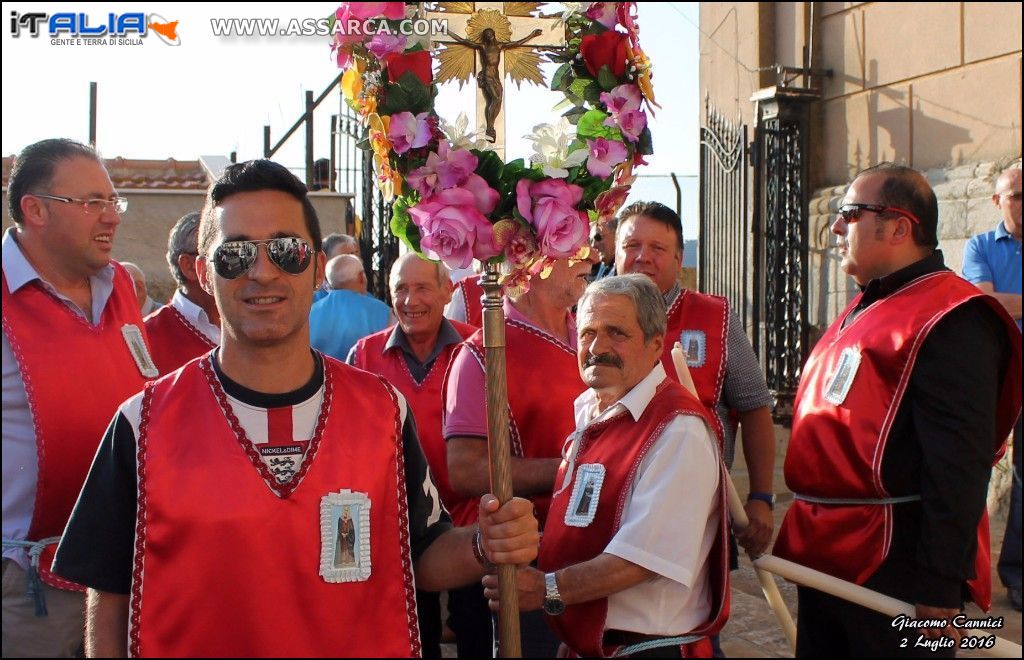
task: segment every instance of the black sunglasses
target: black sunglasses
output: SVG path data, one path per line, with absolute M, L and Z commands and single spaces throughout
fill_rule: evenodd
M 877 214 L 890 213 L 901 215 L 906 217 L 916 224 L 921 224 L 918 218 L 913 214 L 906 210 L 895 207 L 888 207 L 880 205 L 861 203 L 852 203 L 843 205 L 838 210 L 838 216 L 842 218 L 847 224 L 857 222 L 860 218 L 862 211 L 866 211 L 873 212 Z
M 260 244 L 266 245 L 269 258 L 279 268 L 290 275 L 299 275 L 307 269 L 312 259 L 313 249 L 304 239 L 293 237 L 282 237 L 265 240 L 255 240 L 233 241 L 222 243 L 213 253 L 213 262 L 215 270 L 219 276 L 225 279 L 235 279 L 246 273 L 256 261 Z

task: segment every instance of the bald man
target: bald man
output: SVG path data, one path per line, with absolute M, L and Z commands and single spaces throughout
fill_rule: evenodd
M 331 289 L 325 296 L 313 304 L 310 313 L 310 325 L 311 343 L 313 347 L 340 360 L 344 360 L 351 349 L 359 339 L 384 329 L 394 321 L 391 311 L 387 305 L 367 294 L 367 280 L 361 259 L 354 255 L 340 255 L 327 262 L 326 273 Z
M 132 262 L 121 262 L 132 278 L 141 314 L 145 317 L 154 311 L 159 308 L 159 304 L 148 295 L 147 280 L 144 271 L 136 264 Z
M 963 276 L 993 298 L 1015 319 L 1019 331 L 1021 327 L 1022 288 L 1021 231 L 1022 209 L 1021 205 L 1022 183 L 1021 169 L 1017 167 L 1004 170 L 998 178 L 992 200 L 1000 214 L 1000 221 L 993 230 L 973 237 L 967 244 L 964 257 Z M 1022 562 L 1021 527 L 1021 454 L 1020 449 L 1021 421 L 1018 417 L 1013 434 L 1013 463 L 1015 475 L 1012 486 L 1011 508 L 998 566 L 999 577 L 1007 590 L 1007 598 L 1014 609 L 1021 611 Z

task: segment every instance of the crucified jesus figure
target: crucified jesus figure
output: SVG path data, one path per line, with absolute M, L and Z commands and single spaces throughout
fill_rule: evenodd
M 493 28 L 486 28 L 479 34 L 482 42 L 478 43 L 453 34 L 449 36 L 457 43 L 470 48 L 480 54 L 480 69 L 476 75 L 477 81 L 485 100 L 486 136 L 493 142 L 497 139 L 494 125 L 502 106 L 503 92 L 502 78 L 499 65 L 502 51 L 511 48 L 521 46 L 530 40 L 539 36 L 544 32 L 537 28 L 527 36 L 517 41 L 502 42 L 497 39 Z

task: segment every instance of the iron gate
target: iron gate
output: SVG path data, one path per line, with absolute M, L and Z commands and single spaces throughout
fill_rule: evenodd
M 700 128 L 700 196 L 698 284 L 699 291 L 725 296 L 739 315 L 744 328 L 748 327 L 749 306 L 748 295 L 748 234 L 747 198 L 748 174 L 746 125 L 729 121 L 705 99 L 707 125 Z
M 760 321 L 754 337 L 754 347 L 761 359 L 768 385 L 776 397 L 775 419 L 787 423 L 791 420 L 795 395 L 803 362 L 809 350 L 808 297 L 808 171 L 808 104 L 818 96 L 811 90 L 773 87 L 754 97 L 757 104 L 757 125 L 753 147 L 755 172 L 754 181 L 754 317 Z

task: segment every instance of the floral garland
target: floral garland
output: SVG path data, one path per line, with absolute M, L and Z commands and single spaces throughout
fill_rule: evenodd
M 400 35 L 399 23 L 407 16 L 405 2 L 349 2 L 338 7 L 334 18 L 340 22 L 332 46 L 339 68 L 343 68 L 342 89 L 347 102 L 364 119 L 377 177 L 386 197 L 393 200 L 392 232 L 420 254 L 455 268 L 466 268 L 475 257 L 482 262 L 510 261 L 512 267 L 501 283 L 507 287 L 527 287 L 531 275 L 546 277 L 555 259 L 584 259 L 589 251 L 589 223 L 613 216 L 623 204 L 634 181 L 633 168 L 653 152 L 646 114 L 654 105 L 650 62 L 639 46 L 635 2 L 564 3 L 565 48 L 546 57 L 559 65 L 549 87 L 566 98 L 556 109 L 568 109 L 556 124 L 538 124 L 530 137 L 535 152 L 529 162 L 519 159 L 505 163 L 475 135 L 467 135 L 464 115 L 452 126 L 436 114 L 432 54 L 420 43 Z M 386 21 L 370 34 L 344 33 L 352 21 Z

